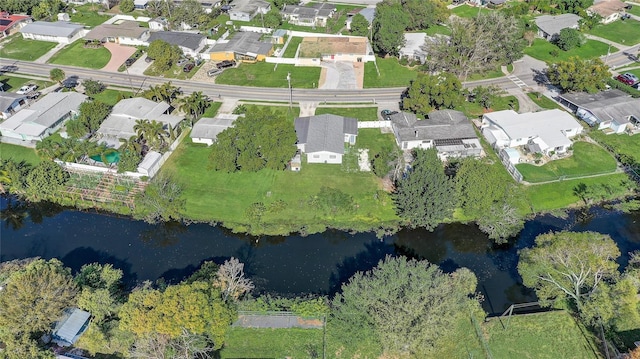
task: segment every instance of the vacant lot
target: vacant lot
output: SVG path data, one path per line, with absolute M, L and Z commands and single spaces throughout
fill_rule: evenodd
M 567 60 L 571 57 L 578 57 L 582 59 L 590 59 L 606 55 L 610 45 L 594 40 L 587 40 L 586 43 L 581 46 L 568 51 L 561 50 L 559 47 L 543 39 L 535 39 L 532 46 L 525 48 L 524 53 L 535 58 L 550 63 Z M 618 49 L 612 46 L 610 49 L 611 53 L 618 51 Z M 557 56 L 553 56 L 554 52 Z
M 19 162 L 24 160 L 26 162 L 33 165 L 37 165 L 40 161 L 39 157 L 34 149 L 20 146 L 3 143 L 0 143 L 0 160 L 8 159 L 10 158 L 15 160 Z
M 374 121 L 378 120 L 377 115 L 377 107 L 337 107 L 333 108 L 327 107 L 318 107 L 315 113 L 316 115 L 327 114 L 332 114 L 346 117 L 350 117 L 358 119 L 360 121 Z
M 321 69 L 320 67 L 297 67 L 293 65 L 285 64 L 279 64 L 276 69 L 273 63 L 260 62 L 253 64 L 243 63 L 239 67 L 227 69 L 216 78 L 216 83 L 221 84 L 244 86 L 288 88 L 287 75 L 290 71 L 291 81 L 291 86 L 295 88 L 312 88 L 313 84 L 317 84 L 319 80 Z
M 616 161 L 610 153 L 600 146 L 585 142 L 576 142 L 573 146 L 573 155 L 567 158 L 551 161 L 541 166 L 529 164 L 518 164 L 516 166 L 523 176 L 524 180 L 532 183 L 555 180 L 561 178 L 573 178 L 583 176 L 606 173 L 615 171 L 616 167 Z
M 598 25 L 589 31 L 590 34 L 604 38 L 617 43 L 623 44 L 628 46 L 640 43 L 640 22 L 630 19 L 623 21 L 615 21 L 606 25 Z
M 364 88 L 400 87 L 408 87 L 411 81 L 417 77 L 417 72 L 405 66 L 400 65 L 397 58 L 393 57 L 383 59 L 381 58 L 376 58 L 376 63 L 371 62 L 365 63 L 364 84 L 363 83 Z M 376 64 L 379 70 L 379 76 L 376 68 Z
M 321 356 L 323 343 L 323 331 L 318 329 L 302 329 L 298 328 L 282 329 L 264 329 L 232 327 L 229 331 L 225 340 L 224 348 L 220 353 L 220 358 L 253 358 L 258 352 L 260 357 L 265 358 L 313 358 L 313 352 Z
M 289 41 L 289 43 L 282 57 L 287 58 L 294 58 L 299 45 L 300 45 L 303 39 L 303 37 L 292 37 Z
M 2 48 L 0 48 L 0 57 L 18 60 L 31 61 L 35 61 L 57 45 L 57 43 L 24 39 L 21 34 L 17 34 L 10 37 L 2 42 Z
M 66 46 L 52 57 L 49 61 L 49 63 L 56 64 L 74 66 L 95 69 L 101 69 L 108 63 L 111 57 L 111 53 L 105 47 L 93 48 L 85 48 L 84 45 L 85 41 L 81 39 L 71 44 Z

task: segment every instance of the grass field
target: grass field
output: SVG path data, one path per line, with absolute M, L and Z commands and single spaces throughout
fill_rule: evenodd
M 451 10 L 452 14 L 465 18 L 471 18 L 476 16 L 480 13 L 486 13 L 492 11 L 484 7 L 473 7 L 465 4 L 465 5 L 458 6 Z
M 36 165 L 41 161 L 34 149 L 20 146 L 3 143 L 0 143 L 0 160 L 11 158 L 19 162 L 23 160 L 33 165 Z
M 71 22 L 83 24 L 90 27 L 94 27 L 101 24 L 111 17 L 107 15 L 102 15 L 98 14 L 98 11 L 102 11 L 102 7 L 96 4 L 86 4 L 88 5 L 76 6 L 75 8 L 76 12 L 70 15 Z
M 332 114 L 347 117 L 352 117 L 357 119 L 360 121 L 374 121 L 378 120 L 377 111 L 377 107 L 337 107 L 333 108 L 327 107 L 318 107 L 315 113 L 316 115 L 327 114 Z
M 216 83 L 221 84 L 244 86 L 265 87 L 288 88 L 287 73 L 291 72 L 291 86 L 295 88 L 312 88 L 317 87 L 320 76 L 321 68 L 317 67 L 297 67 L 293 65 L 285 64 L 279 64 L 274 71 L 274 64 L 263 62 L 252 64 L 243 63 L 239 67 L 227 69 L 217 77 Z
M 365 63 L 363 87 L 368 88 L 395 87 L 408 87 L 411 81 L 416 78 L 418 72 L 399 64 L 398 59 L 393 57 L 383 59 L 381 58 L 376 58 L 377 65 L 380 72 L 380 77 L 376 69 L 376 64 L 369 62 Z
M 438 34 L 449 35 L 451 34 L 451 30 L 447 26 L 441 25 L 434 25 L 423 31 L 428 35 L 431 36 Z
M 616 161 L 608 151 L 597 145 L 585 142 L 575 142 L 573 146 L 573 155 L 567 158 L 551 161 L 541 166 L 529 164 L 517 164 L 516 167 L 521 173 L 526 181 L 533 183 L 556 180 L 561 177 L 569 178 L 613 172 L 617 166 Z
M 98 94 L 92 96 L 93 99 L 107 104 L 113 106 L 118 102 L 118 98 L 128 98 L 132 96 L 132 92 L 128 91 L 109 89 L 105 89 L 104 91 Z
M 491 106 L 491 110 L 496 111 L 511 109 L 518 111 L 519 107 L 519 103 L 515 96 L 510 95 L 508 96 L 499 97 Z M 461 105 L 456 107 L 455 109 L 464 112 L 468 117 L 472 118 L 476 118 L 481 116 L 487 111 L 480 105 L 476 103 L 464 101 Z
M 534 93 L 527 93 L 527 96 L 532 99 L 532 101 L 542 108 L 545 109 L 561 109 L 562 107 L 554 101 L 548 98 L 537 92 L 532 92 Z
M 57 45 L 57 43 L 24 39 L 20 33 L 12 36 L 2 42 L 2 48 L 0 48 L 0 57 L 18 60 L 33 61 L 39 58 Z
M 32 83 L 38 85 L 38 89 L 46 88 L 47 87 L 53 85 L 53 82 L 40 80 L 35 80 L 23 77 L 12 75 L 8 76 L 4 75 L 0 77 L 0 82 L 4 84 L 4 90 L 10 92 L 14 92 L 18 90 L 22 86 L 28 83 Z
M 292 37 L 289 42 L 285 51 L 282 57 L 287 58 L 294 58 L 297 50 L 299 46 L 303 39 L 302 37 Z
M 513 358 L 528 359 L 554 359 L 558 358 L 571 359 L 597 359 L 602 357 L 597 350 L 593 336 L 572 318 L 569 313 L 562 311 L 525 315 L 519 315 L 513 316 L 509 319 L 503 318 L 495 318 L 483 324 L 485 334 L 493 359 L 509 359 Z M 508 327 L 503 329 L 503 324 Z
M 224 348 L 220 352 L 220 358 L 250 358 L 258 356 L 262 358 L 312 358 L 312 351 L 319 354 L 321 358 L 323 342 L 323 331 L 320 329 L 302 329 L 298 328 L 282 329 L 264 329 L 232 327 L 229 331 L 225 340 Z
M 598 25 L 589 31 L 590 34 L 607 39 L 611 41 L 629 46 L 640 43 L 640 22 L 632 19 L 630 19 L 623 21 L 617 21 L 604 25 Z
M 640 163 L 640 134 L 638 134 L 631 136 L 624 134 L 615 134 L 607 135 L 601 131 L 591 131 L 590 136 L 599 142 L 607 145 L 611 147 L 620 155 L 624 155 L 629 156 L 634 159 L 638 163 Z
M 581 46 L 568 51 L 562 50 L 555 45 L 543 39 L 535 39 L 532 46 L 525 48 L 524 53 L 537 59 L 550 63 L 567 60 L 571 57 L 578 57 L 582 59 L 590 59 L 606 55 L 610 45 L 594 40 L 587 40 L 586 43 Z M 610 51 L 612 53 L 618 51 L 618 49 L 612 46 Z M 553 51 L 558 51 L 558 56 L 554 57 L 551 53 Z
M 628 13 L 638 16 L 640 16 L 640 6 L 635 5 L 630 9 L 624 10 Z
M 202 116 L 202 117 L 213 118 L 218 112 L 218 111 L 222 104 L 221 102 L 210 102 L 210 104 L 208 108 L 207 108 Z
M 84 48 L 84 40 L 80 39 L 71 44 L 66 46 L 55 54 L 47 63 L 82 67 L 94 69 L 101 69 L 108 63 L 111 57 L 109 50 L 103 47 L 95 48 Z
M 483 73 L 475 74 L 470 75 L 466 80 L 469 81 L 479 80 L 484 79 L 488 79 L 501 77 L 506 76 L 502 71 L 500 67 L 499 67 L 491 71 L 488 71 Z

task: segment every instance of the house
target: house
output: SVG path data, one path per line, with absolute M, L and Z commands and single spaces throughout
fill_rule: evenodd
M 264 0 L 235 0 L 231 3 L 232 7 L 228 12 L 231 21 L 251 21 L 256 15 L 261 14 L 265 14 L 271 10 L 271 4 Z
M 374 61 L 372 50 L 366 37 L 352 36 L 341 36 L 335 37 L 331 36 L 325 37 L 320 36 L 318 37 L 305 37 L 300 45 L 299 57 L 304 58 L 315 58 L 324 61 L 344 61 L 361 62 Z
M 573 14 L 563 14 L 559 15 L 543 15 L 535 18 L 535 22 L 538 28 L 538 36 L 552 42 L 556 40 L 561 30 L 566 28 L 579 29 L 579 24 L 580 16 Z
M 172 45 L 177 45 L 182 50 L 183 54 L 193 57 L 197 57 L 199 53 L 206 45 L 206 37 L 199 34 L 181 32 L 159 31 L 157 32 L 152 32 L 149 37 L 148 42 L 150 43 L 156 40 L 162 40 Z
M 34 21 L 36 22 L 29 23 L 22 27 L 19 31 L 25 39 L 30 39 L 42 41 L 55 42 L 65 44 L 69 44 L 82 37 L 84 26 L 67 22 L 60 21 L 54 22 Z
M 163 17 L 156 17 L 148 22 L 149 27 L 150 31 L 164 31 L 168 30 L 169 26 L 169 20 Z
M 307 163 L 325 163 L 338 164 L 342 163 L 342 159 L 345 143 L 355 145 L 357 134 L 357 120 L 354 118 L 348 118 L 340 116 L 328 114 L 314 116 L 306 117 L 300 117 L 295 119 L 295 129 L 298 139 L 297 146 L 300 151 L 307 154 Z
M 274 44 L 283 44 L 285 43 L 285 39 L 287 35 L 287 31 L 283 29 L 278 29 L 271 34 L 272 41 L 270 41 Z
M 482 118 L 482 133 L 491 145 L 497 150 L 509 147 L 512 148 L 520 146 L 526 147 L 531 152 L 549 155 L 553 153 L 565 153 L 572 144 L 571 138 L 583 132 L 582 127 L 573 116 L 564 111 L 557 109 L 552 109 L 538 112 L 519 114 L 512 110 L 498 111 L 484 114 Z
M 625 10 L 627 4 L 619 0 L 604 0 L 600 1 L 597 1 L 585 11 L 588 15 L 592 15 L 596 14 L 602 17 L 601 22 L 602 24 L 606 24 L 610 23 L 619 19 L 621 15 Z
M 224 41 L 220 41 L 213 46 L 210 50 L 210 59 L 215 61 L 234 60 L 245 62 L 253 62 L 262 61 L 273 53 L 273 46 L 270 42 L 261 40 L 262 34 L 251 32 L 236 32 L 230 40 Z
M 12 15 L 7 12 L 3 11 L 0 14 L 0 37 L 3 38 L 10 35 L 24 26 L 29 23 L 33 22 L 31 16 L 25 15 Z
M 336 10 L 335 4 L 320 2 L 322 3 L 313 3 L 309 6 L 301 5 L 285 5 L 284 7 L 280 12 L 284 20 L 293 25 L 315 27 L 326 27 L 328 19 L 333 17 Z
M 375 8 L 371 8 L 367 7 L 368 8 L 363 8 L 359 10 L 357 9 L 353 12 L 348 13 L 347 15 L 348 17 L 345 23 L 347 30 L 351 30 L 351 23 L 354 15 L 359 14 L 365 17 L 369 24 L 369 28 L 370 30 L 372 25 L 375 17 Z
M 6 92 L 0 92 L 0 119 L 6 120 L 23 107 L 27 104 L 27 99 L 26 95 L 22 95 L 14 93 Z
M 134 0 L 134 9 L 139 10 L 144 10 L 147 8 L 149 1 L 150 0 Z
M 441 110 L 429 113 L 426 119 L 420 120 L 414 113 L 401 112 L 389 116 L 392 129 L 399 147 L 403 150 L 410 150 L 416 148 L 426 149 L 436 147 L 439 157 L 443 160 L 454 157 L 482 156 L 482 148 L 476 133 L 470 121 L 462 112 L 451 110 Z
M 78 116 L 80 104 L 87 100 L 87 96 L 74 92 L 55 92 L 48 94 L 27 108 L 23 108 L 5 121 L 0 124 L 0 133 L 5 137 L 26 141 L 39 141 L 58 130 L 66 120 L 74 118 Z
M 620 90 L 612 89 L 594 94 L 584 93 L 566 93 L 559 96 L 559 101 L 573 111 L 577 117 L 584 121 L 592 127 L 598 125 L 598 129 L 604 130 L 608 133 L 623 133 L 625 130 L 640 126 L 640 98 L 633 98 Z
M 406 58 L 411 61 L 419 61 L 423 64 L 426 59 L 426 54 L 422 48 L 428 38 L 427 34 L 423 32 L 417 33 L 404 33 L 404 37 L 405 41 L 403 46 L 400 49 L 398 54 L 400 59 L 402 58 Z
M 172 109 L 170 105 L 165 102 L 156 102 L 140 97 L 133 97 L 135 98 L 124 99 L 118 102 L 113 108 L 110 115 L 105 119 L 96 133 L 98 139 L 110 147 L 116 148 L 121 145 L 119 139 L 128 139 L 132 136 L 137 135 L 134 127 L 137 120 L 142 120 L 157 121 L 163 123 L 165 128 L 176 128 L 185 117 L 171 115 L 169 114 Z
M 106 23 L 97 26 L 86 34 L 84 39 L 88 40 L 104 42 L 114 42 L 123 45 L 131 45 L 133 46 L 148 45 L 149 29 L 144 27 L 139 26 L 138 22 L 129 20 L 125 20 L 117 24 L 110 24 Z
M 194 124 L 190 136 L 193 143 L 203 143 L 209 146 L 216 142 L 217 135 L 226 129 L 233 126 L 234 121 L 239 117 L 239 115 L 229 114 L 221 114 L 214 118 L 201 118 L 198 122 Z
M 222 2 L 222 0 L 197 0 L 195 1 L 199 2 L 203 9 L 205 13 L 210 14 L 213 10 L 213 9 L 220 6 Z M 180 6 L 183 2 L 183 0 L 174 0 L 173 3 L 175 7 Z
M 59 345 L 64 347 L 73 345 L 85 331 L 89 325 L 90 313 L 76 308 L 70 308 L 65 310 L 63 318 L 57 322 L 57 323 L 52 334 L 52 341 Z

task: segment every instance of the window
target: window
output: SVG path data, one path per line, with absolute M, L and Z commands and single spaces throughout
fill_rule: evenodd
M 330 155 L 329 158 L 332 159 L 336 159 L 336 155 Z
M 318 154 L 314 154 L 313 157 L 314 158 L 319 158 L 320 156 Z

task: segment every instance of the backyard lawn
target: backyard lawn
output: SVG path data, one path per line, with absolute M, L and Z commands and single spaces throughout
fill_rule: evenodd
M 613 172 L 617 166 L 616 161 L 608 151 L 597 145 L 586 142 L 575 142 L 573 146 L 573 155 L 567 158 L 551 161 L 541 166 L 529 164 L 517 164 L 516 168 L 520 171 L 523 176 L 525 181 L 533 183 L 556 180 L 561 177 L 568 178 Z
M 91 96 L 94 100 L 100 101 L 107 104 L 112 106 L 116 104 L 120 99 L 132 97 L 132 93 L 130 91 L 122 90 L 109 89 L 105 89 L 104 91 L 98 94 Z
M 291 72 L 291 86 L 295 88 L 310 88 L 317 87 L 320 76 L 321 67 L 297 67 L 293 65 L 285 64 L 279 64 L 274 71 L 275 64 L 263 62 L 259 62 L 254 64 L 242 63 L 239 67 L 227 69 L 216 78 L 216 83 L 221 84 L 244 86 L 286 88 L 288 87 L 287 77 L 287 73 Z
M 57 43 L 24 39 L 21 34 L 17 34 L 11 36 L 3 41 L 0 50 L 0 57 L 18 60 L 33 61 L 39 58 L 57 45 Z
M 97 4 L 87 4 L 85 5 L 75 7 L 76 12 L 71 14 L 70 15 L 70 21 L 76 23 L 84 24 L 85 26 L 94 27 L 103 23 L 112 16 L 98 14 L 98 12 L 103 10 L 102 6 Z
M 549 63 L 568 60 L 571 57 L 578 57 L 582 59 L 590 59 L 606 55 L 609 49 L 609 45 L 595 40 L 588 40 L 580 47 L 575 48 L 569 51 L 562 50 L 555 45 L 543 39 L 535 39 L 532 46 L 524 48 L 525 54 L 535 58 Z M 618 49 L 612 46 L 610 49 L 611 53 L 618 51 Z M 551 53 L 557 50 L 558 56 L 554 57 Z
M 360 121 L 378 121 L 378 111 L 377 107 L 318 107 L 315 112 L 316 115 L 327 114 L 332 114 L 346 117 L 350 117 L 358 119 Z
M 27 83 L 34 84 L 38 85 L 38 89 L 42 89 L 54 84 L 53 82 L 41 80 L 35 80 L 23 77 L 17 76 L 13 75 L 6 75 L 0 76 L 0 82 L 4 84 L 4 90 L 10 92 L 14 92 Z
M 323 331 L 320 329 L 302 329 L 298 328 L 280 329 L 265 329 L 251 328 L 231 327 L 225 339 L 224 347 L 220 352 L 220 358 L 249 358 L 254 357 L 258 352 L 261 358 L 312 358 L 312 351 L 321 356 L 323 344 Z
M 512 109 L 517 112 L 519 108 L 519 103 L 516 97 L 512 95 L 508 96 L 498 97 L 491 106 L 491 111 L 499 111 L 503 110 Z M 472 102 L 464 101 L 461 105 L 456 107 L 455 109 L 463 112 L 470 118 L 474 118 L 481 117 L 487 110 L 485 109 L 479 104 Z
M 562 109 L 562 107 L 554 101 L 543 95 L 537 92 L 532 92 L 534 93 L 527 93 L 527 96 L 533 100 L 537 105 L 544 109 Z
M 620 155 L 625 155 L 635 159 L 636 163 L 640 163 L 640 133 L 632 136 L 625 134 L 613 134 L 607 135 L 601 131 L 591 131 L 590 136 L 599 142 L 607 145 L 611 147 Z
M 366 62 L 364 70 L 364 81 L 363 88 L 408 87 L 411 81 L 416 78 L 418 72 L 399 64 L 396 57 L 382 58 L 376 57 L 376 63 L 371 62 Z M 376 69 L 376 64 L 380 73 L 379 77 Z
M 473 7 L 465 4 L 465 5 L 458 6 L 451 10 L 452 14 L 465 18 L 471 18 L 476 16 L 480 13 L 486 13 L 492 11 L 484 7 Z
M 85 48 L 84 45 L 85 41 L 80 39 L 71 44 L 66 46 L 52 57 L 48 62 L 54 64 L 74 66 L 96 69 L 101 69 L 108 63 L 111 57 L 109 50 L 103 47 L 95 48 Z
M 629 46 L 640 43 L 640 22 L 632 19 L 630 19 L 623 21 L 617 21 L 604 25 L 598 25 L 589 31 L 590 34 L 607 39 L 611 41 Z
M 0 160 L 11 158 L 19 162 L 23 160 L 33 165 L 37 165 L 40 161 L 39 157 L 34 149 L 21 146 L 4 143 L 0 143 Z
M 424 30 L 425 33 L 430 36 L 437 35 L 435 34 L 449 35 L 451 34 L 451 30 L 447 26 L 441 25 L 434 25 L 427 28 L 429 29 Z
M 640 16 L 640 6 L 636 5 L 635 5 L 630 9 L 629 9 L 624 10 L 628 13 L 638 16 Z
M 292 37 L 289 41 L 289 43 L 282 57 L 287 58 L 295 58 L 295 55 L 297 50 L 303 39 L 303 37 L 299 37 L 295 36 L 297 37 Z

